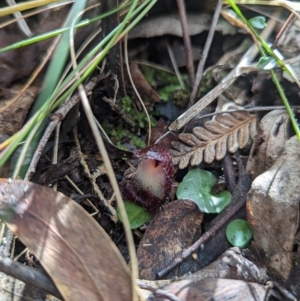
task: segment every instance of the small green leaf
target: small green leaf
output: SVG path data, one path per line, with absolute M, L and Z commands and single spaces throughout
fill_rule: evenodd
M 269 70 L 273 69 L 276 65 L 276 61 L 275 58 L 271 57 L 260 57 L 259 61 L 257 65 L 257 68 L 265 70 Z
M 125 209 L 128 216 L 129 221 L 131 229 L 135 229 L 148 222 L 151 220 L 151 215 L 146 209 L 139 206 L 132 202 L 126 201 L 124 201 Z M 117 207 L 117 214 L 118 218 L 122 223 L 121 213 L 120 215 L 119 207 Z
M 182 182 L 178 186 L 176 193 L 178 199 L 190 199 L 196 203 L 201 211 L 207 213 L 219 213 L 230 203 L 231 199 L 231 194 L 227 191 L 223 191 L 215 195 L 214 196 L 211 192 L 212 187 L 217 181 L 216 177 L 210 172 L 204 170 L 198 169 L 193 169 L 184 177 Z
M 228 240 L 232 245 L 236 247 L 243 248 L 247 246 L 251 240 L 252 238 L 252 230 L 249 223 L 247 221 L 239 219 L 236 219 L 229 223 L 226 229 L 226 236 Z
M 249 22 L 254 28 L 259 29 L 264 29 L 266 26 L 266 18 L 263 16 L 258 16 L 254 17 L 248 20 Z

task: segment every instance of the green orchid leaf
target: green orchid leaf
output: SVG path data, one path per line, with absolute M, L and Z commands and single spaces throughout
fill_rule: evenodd
M 266 18 L 263 16 L 258 16 L 254 17 L 248 20 L 249 22 L 254 28 L 259 29 L 264 29 L 266 26 Z
M 189 199 L 195 202 L 198 206 L 201 211 L 207 213 L 219 213 L 230 203 L 231 199 L 231 194 L 227 191 L 223 191 L 217 194 L 212 194 L 211 190 L 213 186 L 217 181 L 216 177 L 210 172 L 204 170 L 198 169 L 193 169 L 184 177 L 182 182 L 178 186 L 176 193 L 178 199 Z
M 239 219 L 236 219 L 229 223 L 226 229 L 226 236 L 228 240 L 232 245 L 236 247 L 243 248 L 247 246 L 251 240 L 253 235 L 252 230 L 250 225 L 247 221 Z
M 129 221 L 130 227 L 131 229 L 135 229 L 150 221 L 152 217 L 151 216 L 151 215 L 146 209 L 139 206 L 132 202 L 126 201 L 124 201 L 124 204 L 125 208 Z M 122 218 L 118 206 L 117 208 L 117 213 L 118 219 L 123 223 Z
M 259 69 L 266 70 L 271 70 L 276 66 L 276 62 L 275 58 L 271 57 L 260 57 L 259 61 L 257 65 L 258 70 Z

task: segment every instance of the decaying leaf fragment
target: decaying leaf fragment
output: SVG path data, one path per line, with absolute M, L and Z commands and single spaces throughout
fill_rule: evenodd
M 296 282 L 293 291 L 298 297 L 300 293 L 300 283 L 294 279 L 299 279 L 300 271 L 297 262 L 300 261 L 299 248 L 295 242 L 295 237 L 298 231 L 299 215 L 300 189 L 299 181 L 300 169 L 300 143 L 295 135 L 285 143 L 283 151 L 271 167 L 255 179 L 253 183 L 247 199 L 247 211 L 248 219 L 253 230 L 253 236 L 252 249 L 256 255 L 264 261 L 270 273 L 282 279 L 288 285 L 288 281 Z M 298 278 L 290 276 L 297 271 Z
M 197 165 L 204 161 L 209 164 L 215 160 L 222 160 L 228 151 L 234 153 L 238 148 L 242 149 L 247 145 L 250 139 L 253 139 L 256 132 L 256 116 L 245 112 L 241 111 L 239 112 L 225 113 L 221 115 L 217 115 L 214 120 L 209 121 L 205 123 L 204 128 L 200 127 L 196 127 L 193 129 L 193 133 L 183 133 L 179 134 L 180 141 L 171 142 L 174 149 L 171 151 L 173 158 L 173 162 L 176 166 L 178 164 L 180 169 L 185 168 L 189 163 L 192 165 Z
M 65 300 L 98 300 L 102 301 L 128 300 L 132 299 L 130 271 L 117 248 L 105 232 L 93 218 L 78 204 L 66 196 L 49 188 L 25 181 L 9 181 L 1 178 L 0 185 L 0 211 L 1 219 L 6 221 L 8 226 L 19 238 L 37 257 L 55 284 Z

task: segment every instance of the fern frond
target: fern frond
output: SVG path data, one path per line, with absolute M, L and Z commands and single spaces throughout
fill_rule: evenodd
M 216 160 L 222 160 L 228 151 L 234 153 L 238 148 L 242 149 L 248 144 L 249 140 L 253 138 L 256 133 L 256 116 L 243 111 L 237 111 L 239 112 L 226 113 L 216 116 L 214 120 L 209 121 L 204 124 L 204 127 L 196 127 L 193 129 L 193 133 L 183 133 L 179 134 L 179 141 L 172 142 L 173 149 L 170 150 L 173 157 L 174 166 L 178 164 L 180 169 L 185 168 L 189 163 L 192 165 L 198 165 L 203 161 L 210 163 Z

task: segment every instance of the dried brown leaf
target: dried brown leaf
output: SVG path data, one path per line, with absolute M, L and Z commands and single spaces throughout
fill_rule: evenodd
M 139 267 L 139 273 L 141 278 L 151 280 L 155 279 L 158 272 L 167 265 L 183 251 L 183 249 L 191 245 L 200 235 L 201 230 L 200 226 L 204 215 L 198 209 L 196 204 L 191 201 L 176 200 L 163 207 L 163 210 L 159 211 L 148 227 L 139 245 L 137 252 Z M 184 264 L 180 265 L 178 270 L 172 272 L 167 276 L 171 277 L 176 276 L 181 276 L 189 271 L 187 267 L 186 261 Z M 193 259 L 193 266 L 196 265 Z
M 0 185 L 0 211 L 1 219 L 5 220 L 10 228 L 19 238 L 37 257 L 56 285 L 64 299 L 73 301 L 80 300 L 131 300 L 132 295 L 131 288 L 131 280 L 129 270 L 119 251 L 105 232 L 93 218 L 78 204 L 66 196 L 49 188 L 25 181 L 9 181 L 1 178 Z
M 256 133 L 256 116 L 243 111 L 239 112 L 227 113 L 216 116 L 215 120 L 206 122 L 203 127 L 195 127 L 193 130 L 193 134 L 185 133 L 179 134 L 179 140 L 181 141 L 172 142 L 173 149 L 171 151 L 173 158 L 173 162 L 176 166 L 178 164 L 180 169 L 185 168 L 189 163 L 192 165 L 199 165 L 203 160 L 207 163 L 211 163 L 215 159 L 219 160 L 223 159 L 226 154 L 227 150 L 233 154 L 239 148 L 244 148 L 248 143 L 250 139 L 253 139 Z

